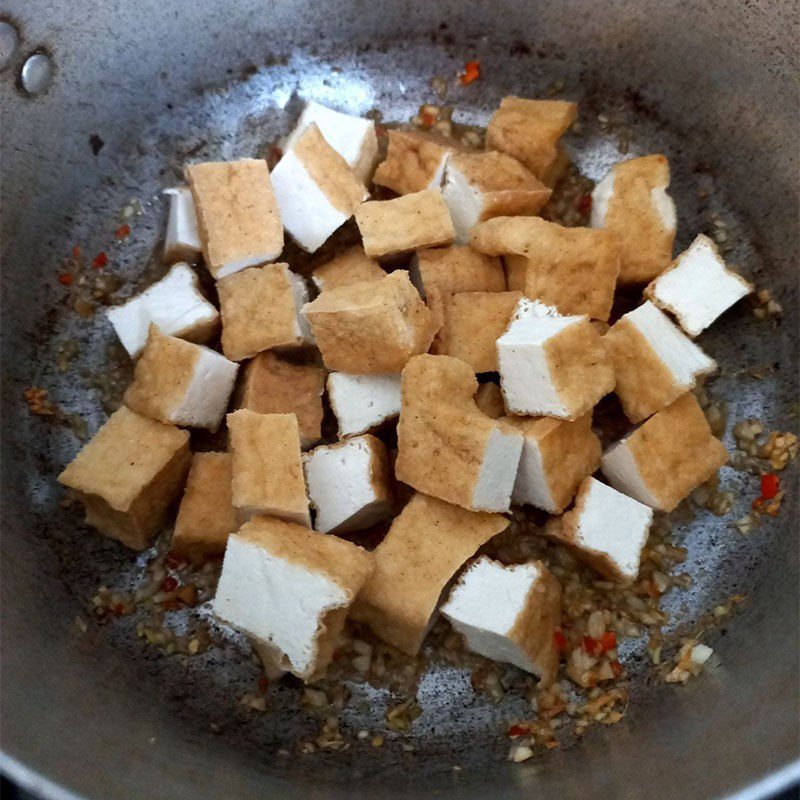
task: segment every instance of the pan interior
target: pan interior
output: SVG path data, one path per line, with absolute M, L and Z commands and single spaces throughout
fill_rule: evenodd
M 463 88 L 452 78 L 463 67 L 464 51 L 439 38 L 352 52 L 299 52 L 178 101 L 129 131 L 129 139 L 104 156 L 104 175 L 90 190 L 77 195 L 51 239 L 40 243 L 32 261 L 46 266 L 47 279 L 37 290 L 40 305 L 28 311 L 12 307 L 3 327 L 18 322 L 28 335 L 21 352 L 36 352 L 31 359 L 12 358 L 7 375 L 15 393 L 5 411 L 13 465 L 8 465 L 15 502 L 25 506 L 26 562 L 53 601 L 49 612 L 55 629 L 70 627 L 100 585 L 124 589 L 137 585 L 149 554 L 136 556 L 80 525 L 77 514 L 58 508 L 62 495 L 53 478 L 80 446 L 72 431 L 26 414 L 20 388 L 32 385 L 48 388 L 50 399 L 70 414 L 80 415 L 93 433 L 105 418 L 96 379 L 108 373 L 114 334 L 100 312 L 87 322 L 67 307 L 54 277 L 77 243 L 86 257 L 107 250 L 113 273 L 124 279 L 123 297 L 145 286 L 161 271 L 159 256 L 167 209 L 160 191 L 179 182 L 184 161 L 266 156 L 270 144 L 289 131 L 303 99 L 314 99 L 360 115 L 378 109 L 386 122 L 407 122 L 424 102 L 439 103 L 429 79 L 445 75 L 453 88 L 445 102 L 455 106 L 455 121 L 481 126 L 506 93 L 540 97 L 548 91 L 581 103 L 580 134 L 569 134 L 565 145 L 581 173 L 596 181 L 621 157 L 662 151 L 669 157 L 673 173 L 671 189 L 679 214 L 677 253 L 700 232 L 712 234 L 723 223 L 733 245 L 726 258 L 759 286 L 771 284 L 756 233 L 712 163 L 693 144 L 686 127 L 663 118 L 657 102 L 566 65 L 556 48 L 497 53 L 484 44 L 482 80 Z M 499 705 L 472 691 L 467 670 L 435 664 L 421 679 L 418 696 L 423 712 L 403 740 L 412 750 L 391 739 L 381 749 L 353 739 L 357 730 L 382 731 L 390 693 L 364 684 L 351 684 L 351 699 L 340 719 L 354 742 L 344 752 L 297 757 L 292 747 L 298 739 L 314 739 L 320 721 L 298 708 L 301 687 L 289 681 L 269 688 L 267 713 L 252 713 L 237 701 L 253 687 L 259 673 L 242 639 L 228 634 L 225 644 L 197 657 L 167 656 L 137 639 L 134 616 L 79 636 L 70 630 L 70 648 L 104 688 L 118 684 L 138 703 L 157 705 L 179 722 L 187 740 L 236 753 L 235 758 L 259 762 L 258 769 L 302 782 L 393 781 L 421 786 L 430 778 L 438 788 L 468 786 L 508 755 L 505 725 L 529 712 L 522 698 L 509 697 Z M 758 492 L 755 478 L 724 467 L 720 483 L 736 495 L 733 510 L 723 518 L 702 510 L 675 525 L 676 541 L 687 548 L 691 589 L 669 593 L 663 602 L 677 623 L 668 631 L 676 637 L 689 633 L 697 619 L 736 593 L 753 595 L 782 552 L 764 553 L 778 533 L 778 525 L 745 537 L 731 527 Z M 731 425 L 750 416 L 766 421 L 768 429 L 785 426 L 794 381 L 784 378 L 792 350 L 776 351 L 776 330 L 742 303 L 702 337 L 702 346 L 720 364 L 721 374 L 709 383 L 711 395 L 726 401 L 730 420 L 725 442 L 732 449 Z M 623 653 L 631 678 L 632 701 L 618 734 L 613 730 L 591 732 L 587 747 L 616 737 L 630 738 L 643 717 L 667 706 L 679 713 L 686 701 L 668 693 L 703 691 L 700 685 L 683 690 L 653 684 L 644 639 L 631 642 Z M 65 343 L 75 341 L 79 350 L 65 372 L 58 369 Z M 133 234 L 121 243 L 114 239 L 114 230 L 127 221 Z M 746 610 L 729 623 L 733 632 L 752 614 Z M 534 761 L 538 768 L 564 755 L 547 755 Z M 763 380 L 740 376 L 766 368 Z M 728 648 L 723 638 L 718 642 L 724 665 Z M 31 601 L 37 607 L 50 601 L 42 595 Z M 120 216 L 126 207 L 135 209 L 132 218 Z M 19 277 L 5 277 L 12 290 Z

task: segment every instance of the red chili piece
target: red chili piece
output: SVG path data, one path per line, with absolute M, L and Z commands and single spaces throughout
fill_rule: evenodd
M 607 631 L 601 635 L 600 642 L 603 652 L 616 648 L 617 643 L 616 633 Z
M 586 214 L 590 212 L 592 207 L 592 199 L 591 195 L 581 195 L 577 202 L 577 207 L 579 212 Z
M 108 258 L 106 252 L 99 252 L 96 256 L 92 262 L 92 267 L 95 269 L 100 269 L 106 266 L 108 262 Z
M 131 234 L 131 228 L 127 223 L 118 227 L 115 232 L 115 237 L 120 240 L 125 238 Z
M 77 261 L 81 256 L 81 250 L 80 246 L 76 245 L 74 245 L 72 249 L 72 258 Z
M 58 282 L 65 286 L 70 286 L 73 282 L 73 276 L 68 273 L 64 273 L 58 276 Z
M 561 630 L 556 630 L 553 635 L 554 639 L 554 643 L 556 648 L 559 652 L 563 652 L 567 646 L 567 642 L 566 638 Z
M 178 581 L 172 576 L 168 576 L 163 579 L 161 586 L 161 590 L 165 592 L 173 592 L 178 586 Z
M 258 680 L 258 688 L 259 692 L 263 694 L 267 692 L 268 688 L 268 681 L 265 675 L 261 675 Z
M 767 473 L 761 477 L 761 497 L 765 500 L 770 500 L 776 497 L 780 488 L 780 479 L 775 473 Z
M 464 73 L 460 77 L 460 82 L 464 85 L 468 85 L 476 80 L 480 77 L 480 61 L 476 60 L 465 62 L 464 69 Z
M 527 727 L 520 725 L 514 725 L 510 726 L 508 730 L 508 737 L 517 737 L 526 735 L 529 732 Z

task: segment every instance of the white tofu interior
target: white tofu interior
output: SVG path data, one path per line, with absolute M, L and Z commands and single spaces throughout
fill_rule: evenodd
M 314 527 L 320 533 L 352 531 L 368 527 L 386 516 L 388 512 L 388 503 L 377 496 L 371 481 L 370 470 L 373 452 L 365 437 L 355 437 L 340 445 L 319 447 L 305 456 L 304 462 L 309 498 L 317 510 Z
M 178 335 L 199 325 L 214 323 L 220 317 L 215 307 L 203 297 L 197 288 L 197 278 L 190 266 L 181 263 L 173 266 L 165 277 L 122 305 L 109 308 L 106 314 L 123 346 L 132 357 L 138 356 L 146 344 L 150 323 L 155 324 L 163 334 Z
M 483 197 L 481 192 L 471 184 L 465 175 L 450 162 L 446 167 L 442 195 L 443 199 L 449 210 L 456 234 L 455 243 L 461 245 L 468 244 L 470 239 L 470 231 L 479 220 L 483 209 Z
M 291 286 L 295 308 L 296 317 L 295 322 L 296 325 L 295 334 L 309 344 L 314 344 L 314 339 L 310 324 L 306 316 L 302 311 L 303 306 L 309 301 L 309 294 L 307 285 L 303 277 L 289 270 L 288 275 Z
M 265 549 L 234 534 L 229 537 L 214 603 L 214 612 L 219 618 L 245 633 L 271 645 L 285 657 L 291 672 L 300 676 L 308 676 L 313 670 L 317 654 L 316 640 L 321 620 L 328 611 L 348 605 L 348 599 L 344 590 L 324 574 L 312 572 L 308 567 L 279 558 Z
M 625 438 L 610 447 L 603 455 L 601 459 L 601 470 L 608 479 L 614 488 L 648 506 L 658 508 L 659 502 L 651 493 L 645 484 L 633 455 L 628 447 Z
M 289 150 L 311 123 L 315 123 L 326 140 L 345 160 L 363 182 L 369 177 L 378 155 L 377 138 L 373 121 L 339 112 L 311 100 L 305 107 L 296 126 L 285 142 L 285 150 Z
M 532 661 L 508 635 L 524 609 L 529 592 L 539 577 L 539 567 L 531 563 L 506 567 L 483 555 L 465 571 L 440 610 L 458 632 L 464 636 L 469 650 L 492 660 L 512 664 L 528 672 L 534 672 Z
M 506 407 L 510 412 L 534 415 L 568 416 L 568 411 L 553 384 L 544 347 L 549 338 L 556 336 L 570 326 L 578 323 L 584 318 L 577 316 L 562 317 L 550 307 L 538 302 L 523 299 L 519 303 L 506 331 L 497 341 L 497 349 L 500 380 Z
M 490 433 L 484 452 L 478 479 L 473 491 L 472 504 L 474 509 L 493 512 L 504 512 L 509 510 L 512 492 L 522 449 L 523 437 L 519 434 L 494 428 Z
M 234 385 L 239 365 L 207 347 L 199 346 L 200 354 L 194 366 L 194 371 L 181 403 L 172 412 L 173 418 L 177 424 L 217 429 L 227 408 Z
M 163 194 L 169 197 L 169 209 L 167 227 L 165 236 L 164 255 L 165 261 L 173 261 L 177 258 L 188 258 L 192 255 L 199 255 L 203 249 L 199 234 L 195 207 L 193 198 L 189 186 L 181 186 L 164 190 Z
M 523 445 L 519 464 L 512 495 L 512 499 L 515 505 L 531 505 L 553 513 L 557 511 L 549 486 L 545 472 L 542 456 L 536 438 L 524 436 Z
M 575 536 L 575 544 L 606 555 L 616 566 L 617 570 L 628 579 L 635 580 L 638 574 L 642 549 L 646 542 L 653 515 L 651 508 L 591 477 L 590 488 L 585 497 Z
M 399 374 L 356 375 L 340 372 L 333 372 L 328 375 L 327 385 L 330 402 L 338 422 L 339 437 L 344 437 L 366 432 L 387 420 L 399 415 L 401 407 L 401 379 Z
M 272 185 L 284 227 L 305 251 L 314 252 L 329 238 L 331 234 L 347 221 L 348 217 L 333 206 L 328 198 L 313 179 L 293 150 L 289 149 L 284 155 L 271 173 Z
M 725 311 L 750 292 L 750 286 L 742 278 L 726 268 L 725 264 L 708 237 L 700 235 L 694 241 L 675 266 L 657 278 L 653 285 L 653 295 L 657 304 L 673 312 L 686 332 L 691 336 L 697 336 L 710 325 Z
M 595 185 L 592 194 L 592 203 L 590 221 L 590 226 L 594 228 L 603 228 L 605 224 L 605 220 L 610 200 L 613 194 L 614 188 L 614 174 L 612 169 Z
M 651 202 L 661 220 L 663 227 L 670 232 L 676 229 L 677 220 L 675 204 L 667 192 L 666 187 L 654 187 L 651 191 Z
M 688 338 L 651 301 L 647 301 L 626 316 L 646 339 L 652 349 L 672 375 L 676 383 L 688 390 L 695 385 L 697 376 L 710 373 L 716 370 L 716 363 Z

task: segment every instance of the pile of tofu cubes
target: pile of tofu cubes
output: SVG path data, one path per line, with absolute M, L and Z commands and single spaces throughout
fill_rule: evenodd
M 478 552 L 508 526 L 511 507 L 531 506 L 551 514 L 542 534 L 565 544 L 609 581 L 634 582 L 654 510 L 669 511 L 727 461 L 726 449 L 713 435 L 691 389 L 717 367 L 693 339 L 751 289 L 703 235 L 673 260 L 676 212 L 668 193 L 669 165 L 663 154 L 618 162 L 594 188 L 591 228 L 566 228 L 537 216 L 568 160 L 559 141 L 576 117 L 575 103 L 508 97 L 489 120 L 485 152 L 418 130 L 390 130 L 382 163 L 374 123 L 309 102 L 272 172 L 263 160 L 189 164 L 185 185 L 170 189 L 164 278 L 107 314 L 136 367 L 123 403 L 58 478 L 82 499 L 89 525 L 137 550 L 145 549 L 179 499 L 171 551 L 194 562 L 225 554 L 214 606 L 216 617 L 248 635 L 273 668 L 308 680 L 324 672 L 348 617 L 370 627 L 378 637 L 413 657 L 441 611 L 473 651 L 533 673 L 546 685 L 555 678 L 559 660 L 553 636 L 560 623 L 562 587 L 541 561 L 506 566 Z M 317 266 L 309 282 L 280 259 L 286 235 L 312 254 L 353 216 L 362 242 Z M 593 408 L 615 391 L 631 424 L 629 432 L 604 452 L 592 425 Z M 225 424 L 226 451 L 191 453 L 189 427 L 214 431 Z M 643 303 L 608 326 L 617 286 L 645 286 Z M 202 263 L 216 281 L 217 305 L 205 298 L 191 263 Z M 388 531 L 373 551 L 355 545 L 360 532 L 382 524 Z M 338 441 L 321 441 L 325 400 L 338 425 Z M 369 199 L 378 185 L 392 199 Z

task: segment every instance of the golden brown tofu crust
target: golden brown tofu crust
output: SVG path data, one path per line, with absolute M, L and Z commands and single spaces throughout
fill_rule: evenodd
M 146 344 L 135 367 L 133 381 L 127 388 L 123 397 L 124 403 L 132 410 L 144 416 L 167 423 L 174 423 L 173 412 L 182 403 L 193 377 L 195 367 L 201 353 L 199 346 L 175 337 L 161 334 L 156 325 L 151 325 Z
M 293 146 L 294 153 L 302 163 L 304 168 L 335 209 L 349 218 L 366 196 L 364 185 L 344 159 L 325 139 L 315 123 L 311 123 Z
M 506 412 L 503 400 L 502 392 L 498 384 L 493 382 L 487 382 L 479 386 L 474 398 L 475 404 L 481 412 L 493 419 L 497 419 L 504 416 Z
M 447 294 L 459 292 L 501 292 L 506 290 L 506 279 L 500 259 L 479 253 L 468 246 L 454 246 L 421 250 L 416 253 L 417 264 L 423 292 L 429 297 L 434 290 Z
M 232 459 L 232 499 L 235 507 L 247 513 L 262 513 L 295 521 L 308 519 L 308 502 L 302 466 L 298 424 L 294 414 L 260 414 L 246 409 L 242 409 L 227 415 Z
M 222 349 L 225 357 L 238 362 L 270 348 L 302 345 L 303 341 L 298 325 L 296 308 L 287 263 L 279 263 L 242 270 L 217 282 L 222 320 Z
M 500 107 L 491 117 L 487 127 L 486 147 L 490 150 L 495 150 L 508 154 L 519 161 L 539 179 L 554 179 L 554 165 L 559 159 L 558 141 L 577 117 L 577 104 L 559 100 L 532 100 L 510 96 L 502 99 Z
M 724 445 L 712 434 L 706 418 L 692 393 L 687 393 L 654 415 L 629 436 L 627 445 L 635 461 L 644 483 L 651 495 L 659 501 L 659 509 L 670 512 L 695 488 L 709 479 L 728 461 L 729 455 Z
M 370 626 L 376 635 L 409 655 L 417 655 L 443 590 L 456 571 L 484 544 L 507 527 L 508 521 L 503 515 L 469 511 L 418 492 L 395 519 L 387 536 L 374 552 L 375 570 L 360 592 L 351 612 L 353 618 Z
M 669 162 L 665 156 L 658 154 L 623 161 L 613 168 L 614 184 L 603 227 L 617 234 L 621 249 L 621 262 L 619 282 L 625 284 L 650 282 L 671 264 L 675 229 L 665 229 L 662 220 L 651 200 L 651 191 L 655 188 L 668 186 L 670 178 Z
M 556 308 L 563 315 L 587 315 L 595 319 L 608 320 L 611 311 L 620 265 L 620 251 L 615 235 L 604 229 L 568 228 L 538 219 L 525 220 L 529 238 L 524 253 L 519 254 L 510 250 L 505 258 L 508 288 L 522 291 L 528 298 L 541 301 Z M 494 234 L 502 233 L 499 225 Z
M 551 190 L 540 181 L 518 161 L 505 153 L 494 152 L 454 154 L 448 164 L 448 169 L 453 168 L 461 172 L 470 184 L 481 193 L 483 205 L 479 219 L 484 220 L 503 215 L 534 215 L 546 204 L 551 195 Z
M 150 539 L 165 522 L 169 506 L 182 487 L 191 456 L 189 449 L 189 433 L 173 426 L 143 417 L 123 406 L 115 412 L 57 478 L 61 484 L 75 490 L 86 506 L 87 522 L 106 535 L 119 540 L 133 549 L 144 549 Z
M 471 365 L 476 373 L 498 371 L 496 341 L 504 332 L 522 294 L 517 291 L 501 292 L 466 292 L 447 295 L 442 298 L 443 325 L 434 341 L 432 352 L 457 358 Z
M 569 419 L 576 419 L 592 409 L 602 397 L 614 390 L 615 382 L 613 366 L 605 347 L 603 339 L 585 316 L 578 322 L 569 326 L 545 342 L 544 347 L 552 381 L 561 401 L 569 412 Z
M 384 201 L 369 201 L 360 205 L 355 214 L 357 224 L 362 235 L 365 252 L 369 256 L 379 258 L 399 255 L 419 249 L 453 244 L 455 232 L 448 208 L 438 189 L 430 189 Z
M 377 280 L 384 278 L 386 274 L 377 261 L 367 256 L 362 245 L 350 247 L 313 271 L 313 276 L 322 291 L 366 281 Z
M 205 262 L 212 274 L 216 277 L 220 269 L 231 262 L 257 257 L 266 261 L 276 258 L 283 249 L 283 229 L 276 200 L 273 193 L 266 160 L 243 159 L 235 162 L 210 162 L 188 165 L 185 169 L 185 175 L 191 189 L 197 215 L 198 229 L 203 247 Z
M 466 508 L 472 507 L 474 489 L 478 482 L 487 441 L 498 423 L 481 412 L 475 404 L 474 395 L 478 388 L 473 369 L 463 361 L 446 356 L 420 355 L 409 361 L 401 375 L 402 409 L 398 426 L 398 455 L 395 465 L 395 477 L 418 490 Z
M 400 195 L 415 193 L 427 189 L 437 172 L 441 170 L 442 159 L 459 147 L 457 143 L 434 134 L 417 131 L 389 130 L 387 157 L 376 169 L 373 179 L 374 184 L 388 188 Z
M 193 456 L 171 541 L 170 552 L 179 557 L 187 558 L 196 564 L 210 557 L 224 553 L 228 536 L 239 528 L 236 513 L 232 503 L 232 456 L 227 452 L 199 452 Z
M 296 365 L 286 361 L 268 350 L 257 355 L 246 365 L 240 391 L 240 407 L 262 414 L 279 414 L 294 413 L 297 419 L 303 450 L 314 445 L 321 437 L 323 414 L 322 396 L 324 392 L 326 374 L 324 369 L 311 365 Z
M 622 317 L 609 330 L 603 338 L 614 368 L 616 384 L 615 391 L 620 400 L 626 415 L 631 422 L 638 423 L 668 405 L 684 393 L 685 389 L 676 383 L 673 375 L 651 346 L 646 338 L 628 318 Z
M 529 657 L 536 673 L 540 676 L 540 686 L 545 687 L 551 685 L 557 676 L 559 655 L 555 645 L 554 632 L 560 627 L 561 619 L 562 591 L 560 583 L 541 561 L 535 561 L 540 570 L 539 579 L 533 584 L 528 592 L 523 610 L 518 616 L 508 635 Z
M 398 270 L 377 281 L 363 282 L 325 291 L 303 309 L 309 321 L 326 367 L 331 370 L 359 374 L 400 372 L 407 361 L 413 356 L 427 351 L 438 327 L 436 319 L 419 296 L 406 271 Z

